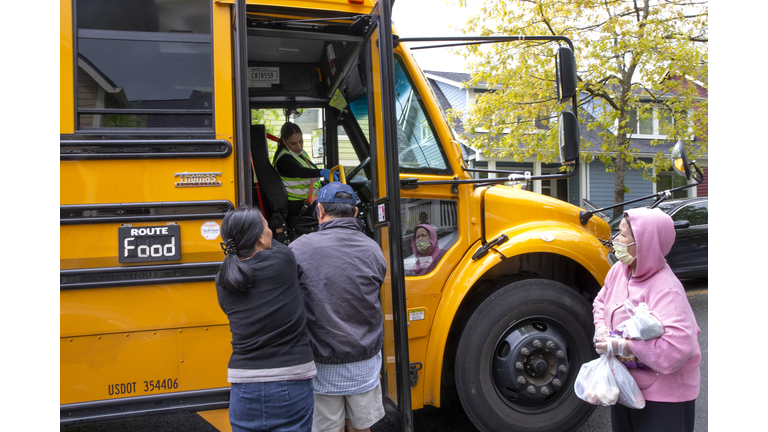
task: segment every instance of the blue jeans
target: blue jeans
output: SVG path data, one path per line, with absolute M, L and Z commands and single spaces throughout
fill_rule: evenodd
M 311 432 L 314 404 L 312 379 L 306 380 L 296 380 L 260 383 L 231 383 L 229 417 L 233 432 L 260 431 L 288 432 L 301 431 Z

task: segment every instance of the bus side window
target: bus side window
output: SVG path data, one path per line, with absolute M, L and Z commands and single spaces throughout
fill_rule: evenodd
M 431 123 L 421 102 L 421 97 L 416 91 L 406 72 L 402 60 L 395 55 L 395 88 L 396 98 L 395 103 L 398 128 L 397 132 L 400 172 L 409 173 L 436 174 L 451 174 L 444 151 L 438 140 Z
M 409 199 L 401 199 L 402 227 L 403 231 L 402 246 L 404 261 L 405 276 L 418 276 L 430 273 L 438 264 L 446 252 L 456 241 L 458 237 L 457 201 L 448 200 Z
M 76 76 L 77 124 L 79 130 L 110 128 L 129 129 L 141 128 L 172 129 L 182 128 L 209 132 L 213 131 L 213 67 L 210 0 L 195 0 L 183 3 L 171 0 L 142 1 L 116 0 L 77 0 L 76 32 L 77 42 Z

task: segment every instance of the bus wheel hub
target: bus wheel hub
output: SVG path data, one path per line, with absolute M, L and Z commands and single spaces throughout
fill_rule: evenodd
M 568 382 L 570 367 L 566 340 L 556 328 L 543 320 L 527 319 L 516 323 L 508 329 L 497 343 L 493 358 L 493 378 L 496 389 L 506 401 L 519 406 L 539 406 L 543 402 L 555 397 L 564 387 L 563 383 Z

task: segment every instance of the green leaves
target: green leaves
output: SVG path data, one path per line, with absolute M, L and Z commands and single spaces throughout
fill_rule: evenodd
M 466 34 L 501 35 L 564 35 L 573 40 L 578 67 L 580 120 L 583 126 L 582 151 L 588 151 L 611 167 L 617 156 L 626 162 L 627 168 L 640 169 L 647 175 L 664 168 L 663 158 L 653 157 L 653 163 L 640 162 L 637 151 L 630 148 L 630 138 L 637 138 L 637 119 L 644 123 L 640 129 L 653 130 L 652 144 L 670 146 L 679 138 L 690 144 L 695 135 L 697 148 L 687 147 L 693 158 L 707 150 L 707 68 L 708 4 L 676 0 L 653 2 L 649 0 L 486 0 L 478 16 L 470 17 L 464 30 Z M 472 73 L 468 86 L 496 89 L 476 98 L 463 120 L 468 144 L 490 155 L 512 155 L 517 161 L 536 153 L 541 161 L 550 162 L 557 156 L 557 116 L 565 107 L 555 103 L 555 43 L 526 42 L 468 46 L 462 52 Z M 457 119 L 460 113 L 451 113 Z

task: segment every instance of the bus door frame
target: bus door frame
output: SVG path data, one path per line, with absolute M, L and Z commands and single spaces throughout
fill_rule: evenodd
M 395 100 L 394 71 L 394 46 L 391 22 L 393 0 L 383 0 L 376 3 L 371 13 L 372 16 L 377 17 L 379 57 L 371 56 L 371 62 L 379 60 L 381 87 L 381 106 L 383 145 L 385 162 L 386 191 L 382 194 L 376 193 L 378 198 L 374 200 L 374 212 L 376 236 L 388 244 L 390 255 L 390 285 L 392 300 L 393 330 L 394 336 L 397 401 L 392 401 L 385 388 L 383 392 L 384 399 L 400 414 L 401 431 L 413 432 L 413 419 L 410 378 L 409 345 L 407 326 L 404 262 L 401 246 L 402 233 L 400 199 L 400 187 Z M 380 219 L 379 208 L 384 208 L 385 221 Z M 381 229 L 384 227 L 388 228 L 386 237 Z M 393 384 L 384 379 L 386 385 Z M 382 157 L 373 152 L 373 156 Z
M 237 206 L 253 204 L 252 186 L 254 182 L 251 167 L 250 136 L 250 125 L 251 121 L 250 114 L 248 79 L 247 23 L 246 8 L 246 0 L 235 0 L 235 8 L 236 18 L 233 30 L 234 37 L 235 101 L 235 146 L 238 200 Z

